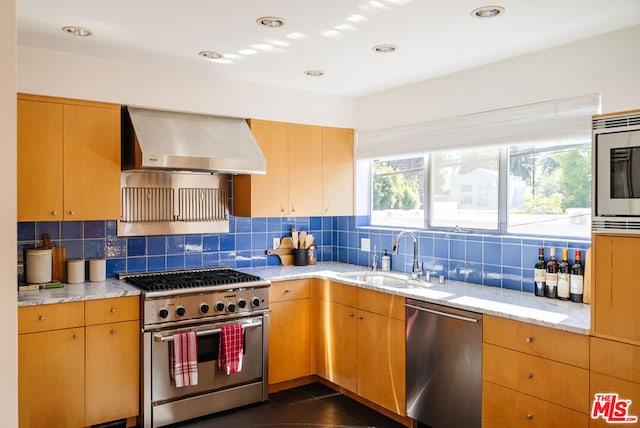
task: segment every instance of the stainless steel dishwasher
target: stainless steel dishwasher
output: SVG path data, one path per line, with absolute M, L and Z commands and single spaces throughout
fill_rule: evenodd
M 411 299 L 406 299 L 406 384 L 407 414 L 424 426 L 435 428 L 479 428 L 481 424 L 481 398 L 482 385 L 481 381 L 482 359 L 482 315 L 480 314 Z

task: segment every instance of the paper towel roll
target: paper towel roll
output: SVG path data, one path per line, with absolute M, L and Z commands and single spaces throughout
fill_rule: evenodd
M 106 277 L 106 259 L 89 259 L 89 277 L 91 282 L 98 282 L 105 281 Z
M 77 283 L 81 283 L 85 281 L 85 261 L 82 259 L 72 259 L 67 261 L 67 273 L 68 283 L 72 284 Z

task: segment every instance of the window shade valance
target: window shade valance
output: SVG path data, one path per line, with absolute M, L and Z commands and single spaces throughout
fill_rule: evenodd
M 583 142 L 591 137 L 591 116 L 599 112 L 600 102 L 600 94 L 592 94 L 584 96 L 549 101 L 437 120 L 410 125 L 374 131 L 359 133 L 356 154 L 357 159 L 366 159 L 439 150 L 492 145 L 533 143 L 537 141 L 546 141 Z

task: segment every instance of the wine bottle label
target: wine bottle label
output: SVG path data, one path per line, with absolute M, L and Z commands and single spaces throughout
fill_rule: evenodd
M 534 272 L 534 281 L 537 282 L 545 282 L 546 274 L 546 270 L 544 269 L 535 269 Z
M 570 290 L 571 294 L 583 294 L 584 290 L 584 279 L 582 275 L 571 275 L 570 286 Z
M 559 298 L 569 298 L 570 290 L 570 275 L 566 273 L 557 273 L 557 292 Z
M 558 283 L 558 274 L 556 273 L 551 273 L 547 272 L 545 280 L 548 287 L 556 287 Z

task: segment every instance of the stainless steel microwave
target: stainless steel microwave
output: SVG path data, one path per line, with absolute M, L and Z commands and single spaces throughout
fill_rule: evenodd
M 593 174 L 594 180 L 593 215 L 592 229 L 596 231 L 601 230 L 613 230 L 623 232 L 640 233 L 640 112 L 627 114 L 601 117 L 593 119 Z

